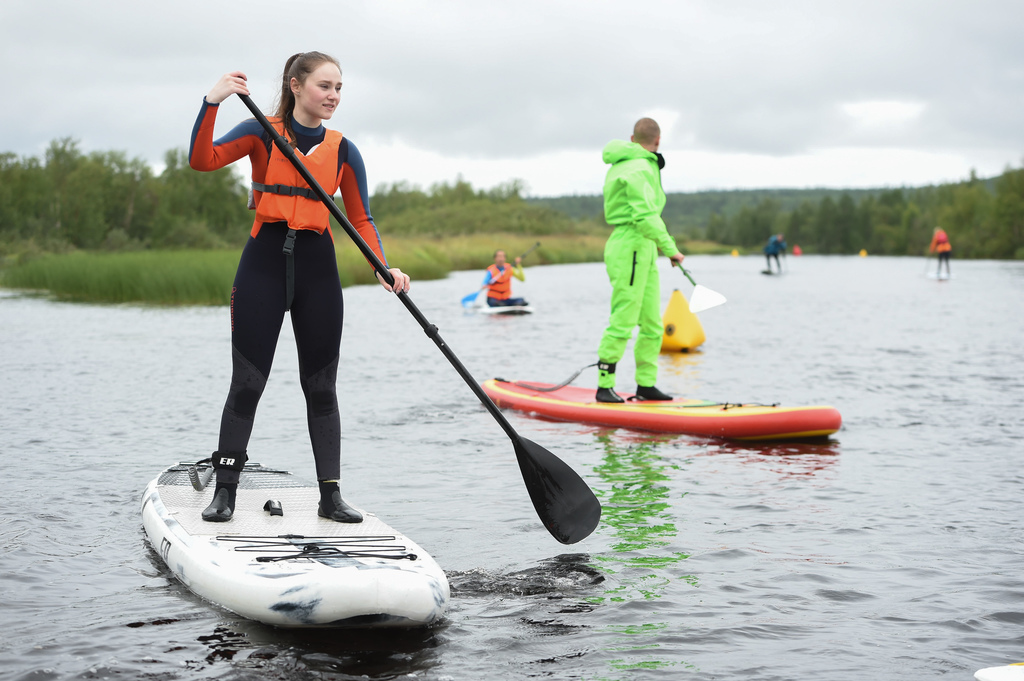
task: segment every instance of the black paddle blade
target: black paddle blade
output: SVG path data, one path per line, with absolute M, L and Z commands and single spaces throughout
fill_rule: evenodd
M 564 462 L 541 446 L 525 438 L 519 437 L 513 440 L 524 481 L 538 516 L 552 536 L 562 544 L 572 544 L 580 541 L 590 535 L 598 524 L 602 511 L 600 503 L 592 491 L 582 478 Z

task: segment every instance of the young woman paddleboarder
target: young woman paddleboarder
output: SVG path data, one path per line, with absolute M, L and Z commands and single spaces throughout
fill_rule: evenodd
M 290 310 L 299 359 L 300 383 L 306 400 L 308 424 L 320 490 L 319 515 L 339 522 L 360 523 L 363 516 L 344 502 L 339 489 L 341 429 L 336 387 L 343 316 L 343 301 L 328 211 L 254 118 L 242 122 L 218 140 L 212 139 L 218 105 L 233 94 L 249 94 L 244 73 L 236 70 L 221 77 L 206 96 L 192 132 L 189 159 L 192 169 L 214 171 L 248 155 L 252 166 L 251 208 L 256 210 L 254 224 L 240 260 L 231 293 L 232 378 L 221 422 L 218 449 L 211 457 L 217 478 L 213 501 L 202 513 L 204 521 L 221 522 L 232 519 L 238 482 L 244 465 L 256 408 L 267 382 L 285 312 Z M 370 214 L 365 169 L 358 149 L 342 134 L 322 126 L 337 110 L 342 84 L 340 67 L 336 59 L 318 51 L 290 56 L 283 71 L 280 99 L 272 124 L 302 156 L 302 162 L 329 195 L 340 189 L 349 219 L 382 262 L 387 263 L 377 230 Z M 400 269 L 388 267 L 395 284 L 390 286 L 377 275 L 385 289 L 396 293 L 409 291 L 410 279 Z

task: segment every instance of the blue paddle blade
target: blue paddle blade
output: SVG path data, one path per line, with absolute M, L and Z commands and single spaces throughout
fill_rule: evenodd
M 462 306 L 467 307 L 471 307 L 475 302 L 480 292 L 480 289 L 462 298 Z

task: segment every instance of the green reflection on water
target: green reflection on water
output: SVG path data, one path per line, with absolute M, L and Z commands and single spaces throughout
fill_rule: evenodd
M 594 468 L 603 483 L 597 493 L 603 504 L 602 524 L 615 534 L 611 553 L 593 556 L 596 567 L 614 578 L 608 580 L 609 587 L 603 595 L 587 599 L 595 603 L 619 603 L 641 600 L 649 601 L 661 598 L 673 582 L 682 580 L 694 587 L 698 586 L 696 575 L 674 575 L 670 570 L 689 557 L 688 553 L 667 549 L 679 535 L 670 500 L 673 493 L 670 485 L 673 474 L 680 467 L 658 454 L 663 439 L 653 435 L 648 439 L 620 444 L 613 439 L 614 431 L 600 433 L 597 438 L 603 450 L 602 462 Z M 616 643 L 605 651 L 625 654 L 608 662 L 616 672 L 634 669 L 656 669 L 689 664 L 655 659 L 662 646 L 657 640 L 670 627 L 666 621 L 608 626 L 608 631 L 616 636 Z
M 594 469 L 606 486 L 597 492 L 603 505 L 602 524 L 613 529 L 616 540 L 612 547 L 614 553 L 594 556 L 599 568 L 608 573 L 619 575 L 619 585 L 607 591 L 609 601 L 629 600 L 631 591 L 645 599 L 661 597 L 660 591 L 673 579 L 660 572 L 688 558 L 689 553 L 663 551 L 679 534 L 671 512 L 670 495 L 671 472 L 679 467 L 658 455 L 657 448 L 661 443 L 656 439 L 620 445 L 613 441 L 611 432 L 597 435 L 604 452 L 603 462 Z M 697 586 L 695 576 L 683 576 L 684 581 Z M 596 596 L 597 603 L 605 599 Z

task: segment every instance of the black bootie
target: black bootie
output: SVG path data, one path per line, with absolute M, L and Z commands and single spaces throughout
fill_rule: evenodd
M 320 482 L 321 499 L 318 509 L 318 516 L 343 523 L 360 523 L 363 519 L 361 513 L 346 504 L 342 498 L 337 482 Z
M 636 400 L 653 401 L 670 401 L 674 399 L 673 397 L 662 392 L 656 387 L 652 386 L 648 387 L 638 386 L 636 393 Z
M 235 507 L 237 484 L 229 484 L 217 482 L 215 489 L 213 500 L 209 505 L 202 513 L 202 520 L 210 522 L 225 522 L 231 519 Z
M 614 386 L 616 366 L 615 362 L 609 363 L 599 359 L 597 364 L 599 371 L 599 386 L 601 382 L 609 382 Z M 610 403 L 623 403 L 625 400 L 614 391 L 614 387 L 605 388 L 599 387 L 596 392 L 595 398 L 597 402 Z
M 595 398 L 597 402 L 608 403 L 623 403 L 625 400 L 615 392 L 613 388 L 598 388 L 596 392 Z

